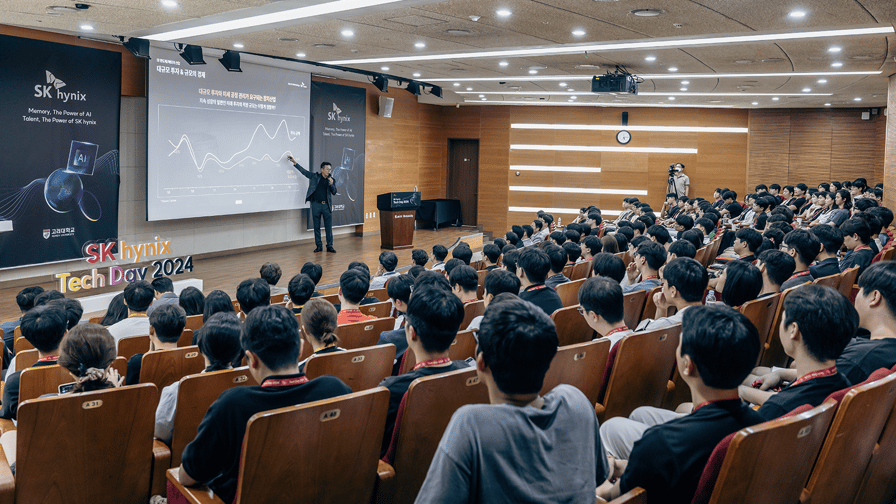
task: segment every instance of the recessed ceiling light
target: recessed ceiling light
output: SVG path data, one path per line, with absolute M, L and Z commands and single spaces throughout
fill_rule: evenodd
M 678 70 L 678 68 L 676 67 L 670 67 L 669 66 L 668 71 L 673 72 L 677 72 Z
M 826 103 L 823 105 L 827 106 L 831 106 L 831 103 Z
M 789 13 L 788 16 L 795 19 L 803 18 L 808 14 L 804 11 L 800 10 L 794 10 Z
M 466 89 L 467 91 L 471 91 L 474 89 L 471 87 L 467 87 Z
M 586 33 L 584 30 L 580 29 L 576 29 L 571 32 L 573 36 L 577 36 L 577 37 L 586 35 Z
M 481 101 L 486 101 L 487 99 L 488 98 L 483 98 L 485 97 L 481 98 Z
M 816 82 L 819 84 L 823 84 L 827 83 L 827 80 L 825 79 L 820 79 Z
M 237 49 L 241 49 L 244 48 L 244 44 L 240 43 L 235 43 L 234 42 L 233 47 Z
M 391 68 L 387 66 L 382 66 L 381 69 L 383 71 L 387 71 Z
M 164 0 L 161 2 L 164 7 L 169 8 L 174 8 L 178 6 L 177 2 L 173 0 Z
M 346 30 L 342 30 L 341 34 L 346 37 L 350 37 L 354 36 L 354 32 L 353 31 L 349 29 L 344 29 Z
M 656 57 L 654 56 L 646 56 L 645 59 L 645 61 L 647 61 L 651 62 L 656 60 Z
M 322 48 L 326 49 L 333 48 L 336 46 L 334 44 L 322 43 L 313 44 L 313 47 L 318 48 Z
M 412 73 L 413 77 L 417 78 L 421 77 L 421 74 L 418 72 Z
M 861 97 L 858 97 L 854 98 L 854 101 L 858 101 L 856 102 L 862 101 L 862 98 Z
M 479 98 L 485 98 L 485 95 L 483 94 L 479 94 Z
M 511 15 L 512 13 L 510 10 L 506 9 L 500 9 L 496 11 L 496 14 L 501 17 L 507 17 Z
M 567 91 L 572 92 L 576 91 L 575 90 L 571 88 L 567 88 Z
M 306 53 L 302 52 L 298 52 L 300 53 L 296 53 L 296 57 L 301 58 L 302 58 L 306 57 Z
M 425 48 L 426 46 L 426 44 L 422 42 L 418 42 L 414 44 L 416 48 Z
M 779 101 L 779 97 L 773 97 L 772 100 L 775 101 Z
M 667 98 L 669 99 L 667 100 L 673 100 L 677 99 L 673 96 L 671 96 Z
M 456 82 L 454 83 L 453 84 L 454 87 L 459 87 L 460 85 L 460 83 Z
M 571 96 L 570 99 L 574 100 L 577 99 L 577 96 L 573 95 L 575 96 Z
M 567 87 L 567 83 L 565 82 L 560 82 L 558 85 L 561 87 Z
M 685 80 L 680 82 L 682 83 L 680 84 L 684 85 L 688 85 L 689 83 L 689 81 L 687 80 Z
M 281 37 L 277 39 L 281 42 L 286 42 L 290 43 L 294 42 L 298 42 L 298 39 L 294 38 L 291 38 Z
M 468 36 L 473 34 L 474 32 L 472 30 L 462 29 L 449 29 L 445 30 L 445 32 L 451 35 L 460 36 Z
M 833 46 L 828 49 L 828 52 L 834 53 L 838 53 L 841 52 L 842 48 L 837 46 Z
M 756 62 L 756 60 L 748 59 L 737 59 L 739 60 L 734 60 L 735 63 L 740 64 L 751 64 Z
M 753 104 L 754 106 L 760 104 L 757 102 L 752 102 L 752 106 Z
M 802 92 L 806 93 L 811 92 L 811 89 L 807 87 L 802 89 Z
M 722 100 L 711 100 L 710 103 L 722 103 Z
M 52 12 L 56 14 L 61 15 L 65 13 L 76 13 L 80 11 L 75 7 L 63 6 L 51 6 L 46 9 L 48 14 Z
M 538 70 L 532 69 L 527 72 L 531 75 L 534 75 L 538 73 Z
M 843 65 L 843 63 L 841 62 L 835 62 L 831 64 L 831 67 L 838 68 L 842 67 Z
M 95 28 L 91 25 L 87 24 L 83 24 L 79 26 L 82 30 L 89 31 L 93 31 L 94 29 Z
M 686 91 L 689 89 L 686 87 L 682 87 L 681 86 L 680 91 Z
M 654 17 L 662 15 L 665 11 L 661 9 L 654 9 L 649 8 L 645 9 L 637 9 L 630 11 L 630 14 L 640 17 Z
M 509 64 L 509 63 L 505 61 L 501 61 L 500 63 L 499 61 L 499 66 L 503 67 L 507 67 Z

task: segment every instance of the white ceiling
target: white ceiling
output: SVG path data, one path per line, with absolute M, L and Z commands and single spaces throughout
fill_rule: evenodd
M 373 7 L 359 7 L 363 0 L 339 0 L 349 10 L 182 39 L 208 48 L 229 49 L 241 42 L 246 52 L 295 58 L 337 64 L 411 79 L 418 72 L 422 81 L 438 83 L 446 89 L 444 104 L 547 103 L 569 105 L 572 93 L 578 105 L 755 107 L 880 107 L 886 105 L 887 77 L 896 72 L 896 35 L 885 34 L 786 39 L 786 33 L 875 27 L 892 28 L 896 18 L 896 0 L 502 0 L 397 1 Z M 177 7 L 165 7 L 160 0 L 89 0 L 90 9 L 56 15 L 47 14 L 51 5 L 72 7 L 76 3 L 63 0 L 6 0 L 2 7 L 2 23 L 92 37 L 115 35 L 151 37 L 174 29 L 202 27 L 213 22 L 241 20 L 264 14 L 285 15 L 292 9 L 327 4 L 329 0 L 177 0 Z M 597 95 L 590 93 L 590 76 L 614 70 L 617 64 L 638 75 L 646 75 L 638 96 Z M 645 49 L 576 50 L 575 46 L 620 42 L 649 42 L 671 38 L 672 47 Z M 773 41 L 692 45 L 693 38 L 749 35 L 759 33 L 773 34 Z M 479 52 L 539 48 L 557 50 L 571 45 L 575 48 L 561 55 L 477 56 Z M 880 72 L 872 75 L 794 75 L 821 72 Z M 631 13 L 637 9 L 660 9 L 659 16 L 643 17 Z M 362 62 L 370 58 L 406 58 L 410 61 Z M 418 60 L 417 56 L 435 58 L 443 54 L 454 55 L 446 59 Z M 797 9 L 806 13 L 801 19 L 788 15 Z M 510 11 L 509 17 L 496 14 L 502 8 Z M 538 70 L 534 77 L 549 80 L 532 80 L 529 70 Z M 838 53 L 828 52 L 833 45 L 843 49 Z M 84 23 L 93 26 L 93 32 L 81 28 Z M 572 35 L 576 29 L 586 32 L 582 36 Z M 711 74 L 736 74 L 720 78 Z

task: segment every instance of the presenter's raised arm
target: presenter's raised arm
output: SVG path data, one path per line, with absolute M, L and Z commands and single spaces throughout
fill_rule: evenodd
M 313 175 L 311 172 L 299 165 L 297 161 L 291 156 L 287 156 L 287 160 L 298 170 L 307 178 L 311 179 Z

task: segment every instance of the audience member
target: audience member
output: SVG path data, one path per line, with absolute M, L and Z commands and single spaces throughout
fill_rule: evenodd
M 122 337 L 148 335 L 150 323 L 146 312 L 154 298 L 154 290 L 150 282 L 143 280 L 138 280 L 127 285 L 124 290 L 124 301 L 128 309 L 128 317 L 108 327 L 109 332 L 117 343 Z
M 317 355 L 343 351 L 345 350 L 338 346 L 339 339 L 336 334 L 338 314 L 333 304 L 323 299 L 313 299 L 308 302 L 303 309 L 301 316 L 300 333 L 302 337 L 302 346 L 311 345 L 311 356 L 300 362 L 298 369 L 300 373 L 304 373 L 305 366 L 309 359 Z
M 624 322 L 624 309 L 622 289 L 618 282 L 606 277 L 593 277 L 584 282 L 578 293 L 579 311 L 589 325 L 597 334 L 597 338 L 606 338 L 610 340 L 612 348 L 625 336 L 632 332 Z
M 544 283 L 549 287 L 554 289 L 559 285 L 570 281 L 571 280 L 562 273 L 568 262 L 568 257 L 567 253 L 563 247 L 553 246 L 547 246 L 544 251 L 548 255 L 550 262 L 550 269 L 549 274 Z M 571 242 L 565 242 L 564 245 Z M 575 247 L 577 245 L 571 244 Z
M 444 269 L 445 259 L 447 258 L 448 252 L 447 248 L 443 245 L 438 244 L 432 247 L 432 251 L 434 263 L 431 269 L 433 271 L 443 271 Z
M 498 264 L 501 256 L 501 249 L 493 243 L 487 244 L 483 247 L 483 256 L 485 259 L 485 266 L 483 269 L 490 271 L 499 268 Z
M 478 301 L 477 293 L 478 285 L 478 275 L 475 269 L 470 266 L 464 265 L 460 265 L 452 270 L 449 276 L 449 283 L 454 294 L 465 304 Z
M 515 274 L 517 269 L 516 265 L 519 255 L 519 251 L 515 249 L 511 250 L 505 250 L 502 254 L 502 263 L 501 268 Z
M 624 261 L 620 258 L 613 254 L 602 252 L 594 256 L 592 260 L 593 276 L 601 276 L 609 278 L 619 283 L 625 278 L 626 272 L 626 266 Z
M 669 245 L 667 256 L 667 262 L 673 260 L 678 257 L 682 257 L 695 258 L 696 256 L 697 250 L 692 243 L 684 239 L 680 239 Z
M 763 279 L 761 271 L 751 263 L 742 261 L 732 261 L 722 270 L 715 284 L 710 280 L 710 287 L 721 293 L 721 301 L 731 307 L 737 308 L 749 301 L 756 299 L 762 290 L 763 286 Z
M 300 314 L 303 306 L 313 297 L 314 291 L 316 286 L 313 281 L 308 275 L 300 273 L 291 278 L 288 284 L 288 299 L 286 304 L 286 308 L 290 309 L 296 314 Z
M 204 309 L 203 312 L 203 323 L 207 322 L 211 316 L 217 313 L 224 312 L 224 313 L 235 312 L 235 309 L 232 300 L 228 294 L 221 290 L 214 290 L 206 296 Z
M 760 254 L 756 262 L 756 266 L 762 274 L 763 282 L 763 286 L 757 298 L 762 298 L 776 294 L 781 293 L 781 285 L 791 277 L 796 266 L 793 257 L 783 251 L 774 249 L 765 251 Z
M 613 254 L 620 252 L 619 243 L 614 236 L 607 235 L 601 238 L 602 247 L 602 251 Z
M 254 308 L 270 305 L 270 288 L 269 284 L 259 277 L 242 281 L 238 286 L 236 295 L 243 318 L 249 314 Z
M 306 262 L 300 270 L 300 273 L 307 275 L 314 283 L 316 287 L 321 280 L 323 271 L 321 265 L 311 262 Z M 312 297 L 318 297 L 321 295 L 319 292 L 315 291 Z
M 281 295 L 287 293 L 287 289 L 282 287 L 277 287 L 276 285 L 282 276 L 282 271 L 280 267 L 277 263 L 272 263 L 268 262 L 261 266 L 259 276 L 269 284 L 270 294 L 273 295 Z
M 150 352 L 175 349 L 186 324 L 186 313 L 179 305 L 171 304 L 163 304 L 155 309 L 149 319 Z M 133 355 L 128 361 L 125 384 L 131 385 L 139 383 L 142 364 L 143 353 Z
M 101 326 L 107 327 L 127 318 L 128 316 L 128 309 L 124 299 L 124 292 L 114 295 L 100 323 Z
M 497 296 L 503 293 L 508 293 L 518 297 L 521 285 L 520 279 L 514 274 L 508 271 L 502 270 L 496 270 L 487 274 L 484 283 L 484 287 L 483 304 L 486 309 Z M 471 330 L 478 331 L 483 316 L 476 316 L 464 330 Z
M 708 284 L 708 274 L 705 268 L 694 259 L 686 258 L 677 258 L 666 265 L 663 271 L 662 290 L 654 294 L 654 302 L 656 306 L 656 311 L 653 319 L 646 319 L 641 321 L 635 330 L 640 331 L 654 330 L 681 323 L 683 315 L 689 308 L 702 305 L 703 294 Z M 672 306 L 677 309 L 676 313 L 669 315 L 669 310 Z
M 376 290 L 384 288 L 388 280 L 401 274 L 395 270 L 398 264 L 398 259 L 395 253 L 387 250 L 382 252 L 379 256 L 379 267 L 375 277 L 370 281 L 368 290 Z
M 517 260 L 516 275 L 520 280 L 522 289 L 519 295 L 521 299 L 528 301 L 539 307 L 549 316 L 556 310 L 562 308 L 562 301 L 554 289 L 544 284 L 551 267 L 551 261 L 547 253 L 538 248 L 529 248 L 520 252 Z
M 411 254 L 412 262 L 412 266 L 415 265 L 423 267 L 427 264 L 429 260 L 429 256 L 425 250 L 419 249 L 414 249 Z
M 839 264 L 837 254 L 843 245 L 844 241 L 843 234 L 839 227 L 831 226 L 818 226 L 811 229 L 811 233 L 816 237 L 820 244 L 820 250 L 813 265 L 809 267 L 810 275 L 815 279 L 833 275 L 840 273 Z
M 34 307 L 35 298 L 40 294 L 44 292 L 44 288 L 37 286 L 27 287 L 19 291 L 16 297 L 16 302 L 22 315 L 18 319 L 0 324 L 0 329 L 3 333 L 4 344 L 8 353 L 12 354 L 15 334 L 15 329 L 21 324 L 21 318 L 29 310 Z
M 350 268 L 340 276 L 338 295 L 340 302 L 340 306 L 338 318 L 338 325 L 343 325 L 373 319 L 377 317 L 362 314 L 359 308 L 361 302 L 364 298 L 369 289 L 369 276 L 359 269 L 354 269 Z
M 407 339 L 403 326 L 406 318 L 407 308 L 412 292 L 415 287 L 415 280 L 406 275 L 402 275 L 388 284 L 387 289 L 387 294 L 392 301 L 396 312 L 396 322 L 393 330 L 381 332 L 378 344 L 392 344 L 396 346 L 396 367 L 400 362 L 400 360 L 407 348 Z M 434 274 L 437 276 L 445 279 L 439 274 Z
M 840 226 L 844 239 L 844 245 L 847 251 L 840 260 L 839 267 L 841 272 L 849 269 L 853 267 L 858 267 L 859 277 L 871 263 L 875 254 L 874 254 L 869 245 L 871 238 L 871 230 L 863 219 L 855 217 L 849 219 Z
M 147 308 L 146 313 L 149 318 L 156 307 L 165 304 L 170 304 L 179 305 L 179 296 L 175 294 L 172 280 L 168 277 L 163 276 L 152 280 L 151 284 L 154 290 L 154 299 L 151 305 Z
M 590 260 L 602 251 L 602 247 L 603 245 L 601 239 L 594 236 L 588 236 L 580 243 L 581 253 L 581 259 L 586 261 Z
M 809 266 L 815 259 L 821 249 L 821 245 L 818 239 L 813 234 L 806 230 L 801 229 L 797 229 L 785 235 L 781 250 L 792 256 L 795 262 L 795 270 L 791 277 L 781 285 L 782 291 L 802 284 L 811 283 L 813 279 L 809 270 Z
M 201 291 L 197 288 L 192 286 L 188 286 L 181 291 L 178 302 L 180 306 L 184 309 L 187 316 L 202 315 L 204 309 L 205 297 Z
M 649 291 L 661 284 L 658 271 L 666 262 L 667 252 L 665 248 L 658 242 L 652 240 L 643 242 L 638 246 L 637 250 L 633 255 L 633 259 L 627 268 L 627 278 L 629 285 L 623 287 L 623 294 L 639 291 Z

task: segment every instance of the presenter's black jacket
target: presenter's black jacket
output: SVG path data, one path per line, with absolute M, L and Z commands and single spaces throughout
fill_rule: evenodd
M 332 206 L 332 195 L 336 195 L 337 191 L 335 181 L 331 186 L 329 183 L 320 173 L 313 173 L 298 164 L 294 164 L 295 169 L 296 168 L 310 181 L 308 189 L 306 193 L 306 202 L 311 201 L 315 190 L 316 190 L 319 183 L 323 183 L 328 184 L 328 190 L 326 193 L 326 201 L 328 206 Z

